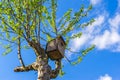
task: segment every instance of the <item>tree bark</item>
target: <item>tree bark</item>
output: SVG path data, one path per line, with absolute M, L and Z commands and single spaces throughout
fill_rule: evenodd
M 32 40 L 28 42 L 31 47 L 32 47 L 35 52 L 36 56 L 43 55 L 41 56 L 45 56 L 45 50 L 41 47 L 40 43 L 34 40 Z
M 33 40 L 32 40 L 28 42 L 30 46 L 34 49 L 35 52 L 37 57 L 35 62 L 30 65 L 26 66 L 23 67 L 23 66 L 15 68 L 14 71 L 17 72 L 22 72 L 27 71 L 34 70 L 38 71 L 38 76 L 37 80 L 49 80 L 57 77 L 61 68 L 61 60 L 56 60 L 55 62 L 56 68 L 53 70 L 52 70 L 50 65 L 48 63 L 48 59 L 49 59 L 46 53 L 45 54 L 45 50 L 39 45 L 41 44 Z
M 61 68 L 61 60 L 59 60 L 55 61 L 56 68 L 53 70 L 51 70 L 51 68 L 48 63 L 48 58 L 44 57 L 43 57 L 40 55 L 39 55 L 36 60 L 36 62 L 32 63 L 32 64 L 25 67 L 18 67 L 13 70 L 16 72 L 21 72 L 33 70 L 37 70 L 38 72 L 38 76 L 37 80 L 49 80 L 57 77 Z

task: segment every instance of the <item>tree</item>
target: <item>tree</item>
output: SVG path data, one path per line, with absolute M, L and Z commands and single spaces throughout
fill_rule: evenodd
M 79 29 L 81 29 L 93 23 L 94 21 L 94 19 L 92 19 L 85 23 L 80 22 L 83 18 L 87 17 L 88 12 L 92 9 L 92 8 L 91 4 L 88 8 L 89 9 L 84 9 L 84 8 L 83 4 L 82 6 L 77 12 L 73 13 L 72 10 L 73 9 L 68 10 L 58 22 L 56 22 L 57 0 L 1 0 L 0 3 L 0 24 L 1 22 L 0 31 L 0 39 L 5 41 L 1 41 L 7 43 L 4 47 L 6 50 L 7 51 L 2 54 L 5 55 L 9 53 L 13 50 L 13 46 L 16 45 L 18 46 L 18 57 L 20 62 L 22 66 L 21 67 L 17 67 L 13 70 L 16 72 L 28 71 L 32 70 L 36 70 L 38 73 L 38 79 L 36 80 L 49 80 L 57 77 L 59 73 L 63 74 L 63 72 L 61 70 L 61 59 L 55 60 L 56 69 L 52 70 L 50 65 L 48 63 L 49 58 L 45 52 L 45 48 L 47 43 L 52 40 L 59 36 L 60 36 L 64 37 L 66 45 L 66 50 L 73 52 L 69 47 L 68 45 L 71 39 L 80 38 L 82 34 L 82 32 L 78 32 L 78 33 L 71 35 L 72 31 Z M 21 55 L 21 50 L 23 47 L 26 48 L 30 47 L 34 50 L 36 57 L 36 61 L 33 63 L 29 65 L 25 65 Z M 88 48 L 79 52 L 83 53 L 82 54 L 82 55 L 77 58 L 79 59 L 71 64 L 76 64 L 80 62 L 81 62 L 82 59 L 88 52 L 94 48 L 94 45 L 93 45 Z M 22 43 L 26 43 L 26 46 L 22 45 Z

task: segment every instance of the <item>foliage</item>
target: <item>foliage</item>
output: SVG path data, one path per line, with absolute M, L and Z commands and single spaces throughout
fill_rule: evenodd
M 0 2 L 0 24 L 1 22 L 0 29 L 0 40 L 4 40 L 5 41 L 10 43 L 8 44 L 3 47 L 7 49 L 6 52 L 2 54 L 5 55 L 12 51 L 12 45 L 18 45 L 18 41 L 19 37 L 21 39 L 21 43 L 28 42 L 28 44 L 26 45 L 22 45 L 21 47 L 23 48 L 30 49 L 28 45 L 29 43 L 30 40 L 33 40 L 41 44 L 42 45 L 46 45 L 47 42 L 53 39 L 59 35 L 62 35 L 64 38 L 66 42 L 66 45 L 68 45 L 70 41 L 70 40 L 81 37 L 82 33 L 81 31 L 73 35 L 71 35 L 71 32 L 76 30 L 81 29 L 90 25 L 94 22 L 94 19 L 92 19 L 85 23 L 81 23 L 83 22 L 81 20 L 88 16 L 89 11 L 92 9 L 92 5 L 90 5 L 86 10 L 83 4 L 80 9 L 76 12 L 74 14 L 72 9 L 70 9 L 66 12 L 64 14 L 58 22 L 56 22 L 57 18 L 56 20 L 57 14 L 56 16 L 57 8 L 57 0 L 3 0 L 1 1 Z M 91 48 L 87 48 L 87 49 L 82 51 L 82 56 L 79 56 L 77 61 L 72 64 L 76 64 L 80 63 L 83 57 L 84 56 L 91 50 L 95 47 L 93 46 L 89 47 Z M 61 71 L 62 76 L 65 73 Z
M 79 55 L 77 61 L 73 62 L 72 61 L 72 65 L 74 65 L 78 64 L 83 60 L 84 56 L 86 56 L 88 52 L 94 49 L 95 47 L 95 45 L 94 45 L 90 46 L 90 47 L 86 49 L 81 51 L 82 55 L 80 57 Z

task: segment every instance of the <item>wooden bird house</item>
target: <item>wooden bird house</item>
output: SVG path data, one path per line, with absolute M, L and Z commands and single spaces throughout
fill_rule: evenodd
M 65 49 L 66 45 L 64 39 L 63 40 L 62 36 L 61 36 L 57 37 L 58 38 L 51 40 L 53 41 L 48 42 L 46 48 L 46 52 L 48 56 L 51 60 L 55 60 L 62 59 L 64 56 Z

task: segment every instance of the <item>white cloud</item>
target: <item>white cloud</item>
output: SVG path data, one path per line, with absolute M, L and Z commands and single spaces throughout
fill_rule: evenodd
M 109 48 L 115 45 L 118 43 L 120 43 L 120 35 L 116 32 L 111 32 L 107 30 L 103 32 L 105 33 L 102 35 L 100 35 L 96 36 L 92 43 L 96 45 L 98 47 L 96 48 L 103 49 Z M 117 46 L 118 46 L 119 45 L 117 45 Z
M 112 77 L 107 74 L 103 75 L 105 76 L 99 76 L 101 77 L 97 80 L 112 80 Z
M 93 35 L 100 32 L 100 29 L 99 29 L 102 25 L 104 23 L 105 17 L 103 15 L 99 15 L 99 16 L 95 18 L 95 22 L 91 25 L 89 26 L 83 31 L 83 35 L 79 38 L 73 39 L 70 43 L 72 44 L 70 44 L 72 51 L 77 51 L 81 48 L 86 45 L 87 42 L 87 45 L 91 44 L 90 41 L 91 40 L 95 37 Z
M 120 27 L 120 14 L 115 14 L 117 15 L 113 18 L 108 19 L 108 24 L 109 24 L 108 28 L 104 31 L 103 30 L 103 34 L 101 34 L 95 35 L 95 37 L 92 42 L 92 43 L 96 45 L 98 49 L 107 49 L 112 48 L 113 51 L 115 51 L 115 49 L 113 49 L 113 45 L 114 47 L 115 45 L 116 51 L 119 51 L 120 47 L 119 49 L 120 45 L 119 46 L 120 41 L 120 35 L 119 31 Z M 110 30 L 109 28 L 110 26 Z
M 106 30 L 104 33 L 104 35 L 100 35 L 96 36 L 92 43 L 96 45 L 97 48 L 102 49 L 107 48 L 105 47 L 109 44 L 107 43 L 110 35 L 109 31 Z
M 111 27 L 111 30 L 118 31 L 120 27 L 120 14 L 117 13 L 115 17 L 113 19 L 109 19 L 109 23 Z
M 97 33 L 99 32 L 99 29 L 95 29 L 98 28 L 105 22 L 104 21 L 104 17 L 105 16 L 101 15 L 99 16 L 96 18 L 95 17 L 95 22 L 93 24 L 89 26 L 83 31 L 83 35 L 79 38 L 74 39 L 69 43 L 71 43 L 71 47 L 72 51 L 77 51 L 78 50 L 85 45 L 86 45 L 87 42 L 89 46 L 90 43 L 88 43 L 90 39 L 94 38 L 92 36 L 92 34 Z M 93 32 L 94 32 L 95 33 L 93 33 Z M 73 45 L 74 45 L 74 46 L 73 47 Z M 98 26 L 99 26 L 99 27 L 98 27 Z
M 102 1 L 100 0 L 90 0 L 90 3 L 94 5 L 96 5 L 100 3 Z
M 95 18 L 95 22 L 91 25 L 87 27 L 87 28 L 84 32 L 86 33 L 93 34 L 93 32 L 94 30 L 94 33 L 98 33 L 99 31 L 97 30 L 101 30 L 99 28 L 101 27 L 105 20 L 105 16 L 103 15 L 99 15 L 99 16 Z
M 119 46 L 114 50 L 112 51 L 116 52 L 120 52 L 120 46 Z M 120 45 L 120 44 L 119 43 L 119 45 Z
M 120 6 L 120 0 L 118 0 L 118 9 Z
M 86 35 L 82 35 L 81 38 L 77 38 L 72 40 L 71 42 L 72 44 L 71 43 L 71 48 L 73 51 L 77 51 L 78 50 L 85 44 L 88 39 L 88 36 Z
M 117 11 L 115 15 L 112 15 L 115 17 L 109 18 L 109 13 L 106 13 L 108 12 L 103 10 L 103 12 L 101 12 L 102 14 L 99 13 L 97 17 L 93 19 L 95 19 L 95 22 L 91 25 L 87 27 L 82 31 L 83 33 L 82 37 L 80 38 L 75 39 L 71 41 L 71 46 L 72 50 L 76 51 L 80 49 L 84 46 L 88 46 L 92 44 L 95 44 L 97 49 L 101 49 L 100 50 L 104 49 L 108 49 L 112 51 L 117 51 L 117 52 L 119 51 L 120 53 L 120 13 L 118 12 Z M 100 1 L 96 0 L 95 1 L 94 3 L 94 0 L 91 0 L 91 3 L 98 4 L 96 3 Z
M 104 17 L 105 19 L 104 15 L 99 15 L 96 19 L 95 17 L 95 21 L 92 25 L 93 27 L 96 26 L 101 26 L 101 25 L 104 21 Z

